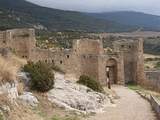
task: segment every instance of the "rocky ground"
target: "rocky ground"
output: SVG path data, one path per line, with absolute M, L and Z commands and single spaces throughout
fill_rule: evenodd
M 63 74 L 55 73 L 55 84 L 53 89 L 46 93 L 38 93 L 34 91 L 29 91 L 29 89 L 25 89 L 25 91 L 21 91 L 21 93 L 18 93 L 18 87 L 20 83 L 16 82 L 12 84 L 8 83 L 7 83 L 0 87 L 0 93 L 4 98 L 5 99 L 0 100 L 0 112 L 2 115 L 2 117 L 7 116 L 6 118 L 9 120 L 32 120 L 30 119 L 37 120 L 52 120 L 53 116 L 63 116 L 61 117 L 70 116 L 78 116 L 85 115 L 85 116 L 91 113 L 97 113 L 102 112 L 104 107 L 108 106 L 112 106 L 112 104 L 110 101 L 109 97 L 106 95 L 101 93 L 95 92 L 89 88 L 86 87 L 70 81 L 65 79 Z M 18 76 L 26 82 L 23 83 L 27 83 L 29 79 L 25 76 L 27 75 L 23 73 L 18 75 Z M 5 93 L 6 97 L 4 97 Z
M 7 83 L 0 87 L 0 119 L 5 116 L 8 120 L 56 120 L 52 118 L 56 116 L 64 118 L 65 116 L 74 118 L 73 120 L 83 120 L 81 119 L 88 120 L 156 120 L 156 115 L 152 110 L 150 104 L 140 96 L 134 91 L 125 87 L 121 86 L 113 86 L 111 90 L 105 89 L 106 93 L 104 94 L 95 92 L 87 87 L 80 85 L 65 79 L 64 74 L 55 73 L 55 84 L 53 89 L 46 93 L 39 93 L 32 91 L 24 91 L 19 94 L 17 89 L 18 87 L 18 83 L 10 84 Z M 20 76 L 27 80 L 26 75 L 21 74 Z M 62 119 L 55 119 L 60 120 Z M 5 120 L 7 119 L 2 119 Z M 66 119 L 69 120 L 71 119 Z
M 84 114 L 89 113 L 95 113 L 103 111 L 103 108 L 106 106 L 112 105 L 110 102 L 109 98 L 105 95 L 101 93 L 95 92 L 92 90 L 82 85 L 80 85 L 64 79 L 64 75 L 60 74 L 55 74 L 55 82 L 54 89 L 53 89 L 48 92 L 48 96 L 49 100 L 50 101 L 58 105 L 59 107 L 63 107 L 70 110 L 75 110 L 73 111 L 84 113 Z

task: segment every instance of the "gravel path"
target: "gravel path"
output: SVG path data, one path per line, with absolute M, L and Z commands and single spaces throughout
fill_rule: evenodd
M 125 87 L 119 86 L 114 86 L 113 88 L 120 98 L 115 101 L 116 105 L 116 107 L 107 107 L 105 110 L 106 112 L 99 114 L 98 114 L 87 119 L 88 120 L 157 120 L 155 116 L 155 113 L 153 112 L 149 103 L 138 95 L 138 94 L 131 90 Z

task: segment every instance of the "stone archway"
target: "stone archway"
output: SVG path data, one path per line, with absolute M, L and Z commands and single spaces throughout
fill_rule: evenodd
M 108 72 L 109 76 L 109 79 L 111 84 L 118 84 L 118 80 L 117 75 L 118 74 L 117 67 L 117 63 L 116 59 L 112 58 L 108 60 L 107 59 L 106 66 L 106 79 L 108 75 L 107 74 L 107 69 L 109 69 L 109 74 Z

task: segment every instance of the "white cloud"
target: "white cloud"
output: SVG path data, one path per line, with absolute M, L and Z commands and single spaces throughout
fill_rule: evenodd
M 149 13 L 155 14 L 159 14 L 160 16 L 160 0 L 27 0 L 33 2 L 40 5 L 48 7 L 60 9 L 67 10 L 81 11 L 86 12 L 104 12 L 111 11 L 128 10 L 137 11 Z

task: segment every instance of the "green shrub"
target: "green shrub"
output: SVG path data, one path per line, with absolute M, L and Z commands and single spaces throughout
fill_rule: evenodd
M 52 66 L 51 66 L 54 71 L 62 73 L 65 73 L 60 67 L 53 64 Z
M 154 68 L 159 69 L 160 69 L 160 62 L 157 62 Z
M 103 89 L 99 82 L 92 78 L 88 76 L 84 75 L 82 75 L 81 77 L 80 75 L 79 81 L 76 82 L 83 85 L 84 85 L 88 87 L 97 92 L 103 92 Z
M 36 63 L 30 62 L 28 64 L 24 66 L 24 71 L 29 73 L 31 78 L 30 83 L 29 81 L 29 85 L 32 90 L 36 90 L 40 92 L 45 92 L 53 88 L 54 82 L 54 74 L 51 66 L 45 63 L 39 62 Z

